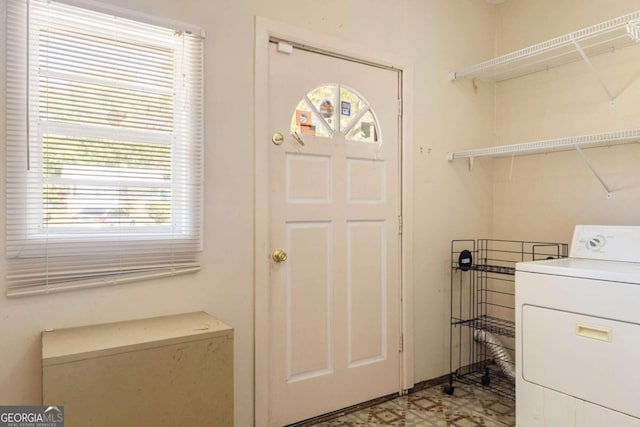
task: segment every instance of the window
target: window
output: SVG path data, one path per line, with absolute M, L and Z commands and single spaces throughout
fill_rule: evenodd
M 290 132 L 301 134 L 329 138 L 337 134 L 343 134 L 347 141 L 373 143 L 380 144 L 379 129 L 375 115 L 368 102 L 353 89 L 347 86 L 338 84 L 326 84 L 315 88 L 305 95 L 299 102 L 292 117 Z M 335 108 L 336 104 L 340 108 Z
M 57 2 L 37 0 L 7 0 L 7 267 L 8 295 L 28 294 L 115 283 L 194 271 L 199 268 L 198 255 L 201 244 L 202 119 L 203 39 L 200 32 L 133 20 L 111 12 L 89 10 Z

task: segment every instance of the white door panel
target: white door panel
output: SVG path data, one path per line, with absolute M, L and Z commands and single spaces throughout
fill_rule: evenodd
M 270 131 L 285 136 L 281 144 L 271 143 L 269 166 L 270 207 L 269 214 L 271 249 L 283 249 L 288 254 L 285 261 L 272 263 L 270 282 L 270 425 L 277 426 L 295 422 L 398 391 L 400 387 L 400 245 L 399 220 L 400 210 L 398 86 L 398 74 L 393 71 L 295 49 L 292 54 L 279 53 L 272 44 L 269 60 Z M 329 87 L 325 101 L 311 95 L 306 102 L 303 98 L 317 87 Z M 298 137 L 290 135 L 293 126 L 297 126 Z M 313 116 L 314 129 L 309 123 L 309 115 Z

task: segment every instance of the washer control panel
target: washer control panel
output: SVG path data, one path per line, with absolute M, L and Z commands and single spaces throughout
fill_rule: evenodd
M 640 262 L 640 226 L 610 226 L 588 225 L 577 225 L 575 228 L 570 250 L 570 257 L 577 258 L 595 259 L 617 261 L 636 262 Z

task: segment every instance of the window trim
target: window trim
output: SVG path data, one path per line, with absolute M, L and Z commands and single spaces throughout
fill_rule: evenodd
M 88 10 L 101 13 L 117 16 L 121 18 L 139 22 L 160 27 L 172 28 L 176 31 L 180 31 L 198 36 L 202 38 L 206 38 L 206 33 L 204 29 L 198 26 L 178 20 L 157 16 L 110 4 L 92 0 L 55 0 L 55 2 Z
M 9 59 L 11 48 L 6 50 L 6 84 L 21 80 L 28 92 L 22 95 L 6 96 L 8 133 L 10 121 L 14 127 L 18 121 L 31 146 L 34 140 L 39 148 L 27 154 L 24 159 L 36 160 L 38 166 L 16 175 L 16 168 L 6 167 L 7 183 L 16 185 L 30 193 L 21 203 L 16 201 L 16 190 L 6 192 L 7 228 L 11 220 L 21 216 L 22 229 L 7 231 L 7 238 L 13 241 L 11 246 L 7 241 L 7 280 L 12 274 L 9 267 L 13 260 L 41 259 L 57 256 L 46 251 L 56 252 L 69 245 L 111 247 L 116 248 L 124 242 L 147 244 L 153 255 L 158 247 L 169 248 L 189 246 L 196 252 L 202 251 L 204 162 L 204 137 L 205 133 L 204 112 L 204 31 L 194 26 L 177 21 L 159 18 L 106 4 L 84 0 L 54 0 L 57 3 L 169 29 L 177 33 L 185 33 L 201 43 L 194 49 L 197 67 L 194 71 L 195 85 L 181 91 L 184 99 L 193 96 L 189 113 L 178 112 L 183 98 L 173 97 L 173 118 L 182 117 L 192 124 L 193 114 L 197 116 L 197 128 L 184 126 L 167 134 L 160 131 L 127 129 L 142 136 L 141 140 L 135 137 L 134 142 L 173 146 L 177 131 L 187 130 L 185 145 L 171 154 L 171 179 L 161 188 L 174 189 L 179 185 L 181 197 L 171 197 L 172 224 L 136 228 L 128 225 L 93 229 L 89 226 L 72 227 L 58 226 L 47 229 L 44 222 L 44 186 L 52 182 L 44 175 L 43 138 L 47 128 L 77 128 L 72 131 L 60 133 L 72 138 L 85 135 L 99 139 L 109 132 L 103 128 L 90 129 L 77 124 L 50 122 L 38 127 L 38 135 L 29 136 L 30 117 L 16 119 L 15 114 L 9 119 L 11 102 L 11 114 L 21 107 L 29 112 L 33 97 L 39 97 L 37 90 L 32 88 L 33 76 L 9 76 L 20 72 L 9 67 L 16 59 Z M 8 285 L 7 296 L 30 295 L 120 283 L 192 272 L 200 269 L 198 260 L 189 261 L 179 256 L 175 263 L 159 264 L 142 274 L 143 266 L 139 265 L 122 270 L 105 280 L 96 280 L 96 274 L 89 274 L 85 284 L 82 280 L 49 284 L 47 279 L 44 284 L 24 287 Z M 23 23 L 13 23 L 17 11 L 11 16 L 7 15 L 4 30 L 8 38 L 12 28 L 18 27 L 27 33 L 14 37 L 25 42 L 25 48 L 30 46 L 29 36 L 31 24 L 26 16 Z M 6 7 L 25 7 L 28 13 L 32 0 L 6 0 Z M 182 65 L 179 58 L 174 63 L 173 76 L 179 73 Z M 22 54 L 28 59 L 24 69 L 29 71 L 31 54 L 28 49 Z M 7 138 L 7 147 L 14 151 L 16 144 Z M 181 174 L 180 183 L 174 183 L 176 174 Z M 193 160 L 199 164 L 193 176 Z M 174 216 L 176 211 L 182 214 L 176 223 Z M 184 84 L 174 79 L 174 85 Z M 114 233 L 115 228 L 126 233 Z M 23 156 L 14 154 L 14 160 Z M 196 137 L 196 142 L 191 141 L 191 136 Z

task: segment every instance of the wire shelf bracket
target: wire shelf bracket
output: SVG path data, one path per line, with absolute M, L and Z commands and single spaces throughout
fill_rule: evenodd
M 589 58 L 584 50 L 580 45 L 576 39 L 571 39 L 576 49 L 580 54 L 593 76 L 594 76 L 605 92 L 609 98 L 611 106 L 615 106 L 615 100 L 617 96 L 613 94 L 598 71 Z

